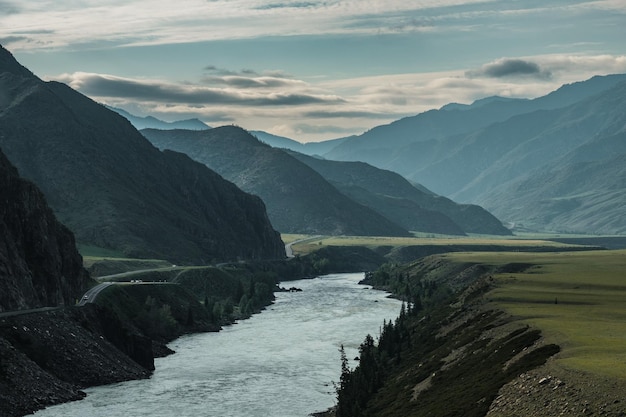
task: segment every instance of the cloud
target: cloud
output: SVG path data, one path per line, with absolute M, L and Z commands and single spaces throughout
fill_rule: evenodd
M 303 113 L 303 117 L 304 116 L 308 118 L 319 119 L 346 118 L 356 118 L 379 119 L 387 119 L 397 117 L 397 113 L 392 114 L 388 113 L 382 113 L 374 111 L 365 111 L 339 110 L 335 111 L 323 110 L 316 110 L 314 111 L 308 111 Z
M 0 0 L 0 14 L 3 15 L 18 14 L 21 10 L 21 9 L 16 3 L 7 1 Z
M 251 92 L 247 90 L 242 90 L 223 88 L 214 88 L 200 85 L 188 84 L 177 84 L 160 81 L 149 81 L 118 77 L 104 74 L 80 73 L 66 74 L 54 78 L 65 83 L 89 96 L 99 98 L 119 98 L 168 103 L 184 103 L 188 105 L 208 105 L 225 104 L 239 106 L 297 106 L 309 104 L 327 104 L 340 103 L 344 101 L 341 97 L 334 95 L 312 94 L 287 91 L 273 91 Z
M 299 9 L 304 8 L 308 9 L 315 8 L 318 4 L 314 2 L 297 2 L 293 3 L 275 3 L 264 5 L 260 5 L 255 7 L 256 9 L 261 10 L 281 9 L 288 8 L 292 8 Z
M 234 123 L 248 129 L 265 131 L 303 141 L 315 141 L 361 133 L 378 125 L 440 107 L 452 102 L 469 104 L 478 99 L 495 95 L 507 97 L 532 98 L 544 95 L 567 83 L 584 80 L 599 74 L 626 73 L 626 56 L 553 54 L 547 55 L 511 57 L 487 63 L 479 68 L 500 69 L 508 67 L 494 63 L 517 62 L 536 64 L 540 71 L 553 75 L 550 79 L 529 75 L 495 76 L 500 74 L 468 77 L 468 69 L 439 72 L 420 72 L 334 79 L 312 77 L 304 81 L 278 71 L 264 71 L 249 69 L 235 71 L 208 65 L 197 82 L 181 82 L 128 78 L 103 74 L 87 73 L 66 74 L 55 78 L 101 102 L 128 110 L 135 114 L 151 115 L 170 121 L 195 117 L 213 126 L 223 123 Z M 207 77 L 213 77 L 214 83 L 207 84 Z
M 344 136 L 362 133 L 368 128 L 361 126 L 319 125 L 315 125 L 303 123 L 298 123 L 300 124 L 290 125 L 282 124 L 269 127 L 265 129 L 268 132 L 280 136 L 299 139 L 315 137 L 319 139 L 327 139 L 330 137 Z
M 480 68 L 476 70 L 471 70 L 466 72 L 466 77 L 471 78 L 483 77 L 494 78 L 519 77 L 531 77 L 539 79 L 544 79 L 548 80 L 552 78 L 552 74 L 548 71 L 541 68 L 537 63 L 526 60 L 514 58 L 502 58 L 484 65 Z
M 208 65 L 202 69 L 212 74 L 220 76 L 235 75 L 247 75 L 245 76 L 259 75 L 257 72 L 251 69 L 243 69 L 240 71 L 236 71 L 228 69 L 218 67 L 214 65 Z
M 252 69 L 243 69 L 238 71 L 222 68 L 212 65 L 208 65 L 202 69 L 211 75 L 204 76 L 201 80 L 202 84 L 225 86 L 241 89 L 254 88 L 267 88 L 271 89 L 278 88 L 297 88 L 301 89 L 306 88 L 306 83 L 300 80 L 296 80 L 290 75 L 278 70 L 258 72 Z
M 0 44 L 6 46 L 13 43 L 22 42 L 29 42 L 30 40 L 28 37 L 24 36 L 8 36 L 4 37 L 0 37 Z
M 185 0 L 184 7 L 167 0 L 103 0 L 99 2 L 21 2 L 19 7 L 12 2 L 0 0 L 0 11 L 3 6 L 15 18 L 5 22 L 7 13 L 0 13 L 0 35 L 5 36 L 2 27 L 21 27 L 33 30 L 44 28 L 54 30 L 56 35 L 45 40 L 57 47 L 105 42 L 122 46 L 176 44 L 231 39 L 245 39 L 278 36 L 376 35 L 382 33 L 415 33 L 434 29 L 457 32 L 476 25 L 476 19 L 481 19 L 484 12 L 493 17 L 494 1 L 476 0 L 431 0 L 423 1 L 389 0 L 384 2 L 371 0 L 313 1 L 285 1 L 269 2 L 262 0 L 217 1 Z M 477 10 L 473 13 L 463 13 L 467 10 Z M 496 15 L 507 10 L 495 10 Z

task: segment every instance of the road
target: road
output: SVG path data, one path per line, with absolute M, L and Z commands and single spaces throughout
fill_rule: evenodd
M 88 290 L 78 303 L 77 306 L 83 306 L 88 303 L 93 303 L 100 292 L 106 288 L 110 286 L 116 284 L 112 282 L 106 282 L 95 286 Z
M 22 315 L 26 314 L 39 313 L 47 311 L 56 310 L 57 310 L 63 307 L 45 307 L 41 308 L 25 310 L 20 310 L 4 312 L 0 313 L 0 318 L 3 318 L 15 316 Z
M 292 245 L 296 244 L 311 241 L 318 240 L 324 237 L 323 235 L 315 235 L 317 236 L 313 236 L 302 239 L 296 240 L 292 242 L 285 245 L 285 250 L 287 258 L 294 258 L 295 256 L 293 253 Z

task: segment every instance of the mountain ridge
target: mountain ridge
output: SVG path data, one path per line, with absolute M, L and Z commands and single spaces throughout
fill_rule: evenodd
M 479 206 L 459 205 L 444 197 L 433 195 L 414 186 L 405 178 L 394 172 L 374 167 L 364 162 L 336 161 L 321 159 L 291 152 L 289 153 L 317 171 L 347 194 L 363 204 L 370 204 L 387 217 L 414 231 L 448 234 L 460 234 L 473 233 L 503 235 L 509 235 L 511 232 L 503 226 L 499 220 Z
M 614 230 L 623 230 L 622 226 L 612 228 L 598 225 L 617 224 L 615 218 L 608 222 L 602 220 L 602 210 L 593 210 L 594 203 L 600 208 L 621 205 L 619 195 L 606 192 L 577 195 L 575 204 L 545 204 L 535 200 L 542 193 L 542 202 L 559 197 L 566 199 L 575 194 L 563 173 L 575 171 L 564 155 L 584 161 L 593 156 L 597 162 L 623 153 L 624 147 L 618 136 L 626 124 L 626 73 L 606 76 L 596 76 L 587 80 L 565 85 L 545 96 L 523 101 L 515 100 L 500 102 L 495 98 L 489 103 L 461 109 L 455 106 L 448 110 L 431 111 L 376 128 L 360 137 L 367 140 L 362 147 L 350 145 L 358 139 L 345 142 L 324 156 L 329 159 L 361 160 L 382 168 L 393 170 L 437 193 L 465 203 L 478 204 L 508 223 L 532 225 L 534 231 L 563 231 L 579 233 L 610 233 Z M 523 195 L 533 181 L 541 182 L 543 191 Z M 604 174 L 600 163 L 595 169 L 587 171 L 589 175 L 615 175 L 608 168 Z M 466 118 L 472 115 L 479 116 L 473 124 L 459 124 L 461 115 Z M 614 214 L 621 224 L 626 224 L 626 218 L 618 212 Z M 544 206 L 551 215 L 542 216 L 536 211 Z M 567 195 L 558 194 L 562 186 L 573 191 Z M 552 180 L 544 173 L 552 169 L 555 174 Z M 411 129 L 411 123 L 422 123 L 420 129 Z M 571 220 L 592 215 L 589 221 Z M 494 105 L 499 106 L 493 114 L 488 114 Z M 393 136 L 400 133 L 406 135 L 400 140 Z M 506 107 L 507 118 L 501 117 Z M 351 152 L 342 154 L 341 147 Z M 606 136 L 614 140 L 600 140 Z M 536 172 L 534 180 L 528 178 Z
M 171 149 L 184 153 L 213 169 L 245 190 L 260 196 L 265 201 L 271 221 L 280 232 L 287 233 L 408 236 L 408 231 L 371 210 L 354 202 L 339 192 L 316 172 L 281 150 L 262 143 L 244 129 L 234 126 L 224 126 L 205 131 L 172 130 L 168 131 L 145 129 L 140 132 L 160 149 Z
M 4 91 L 0 115 L 0 146 L 22 175 L 39 186 L 59 219 L 71 229 L 79 242 L 100 247 L 119 250 L 128 256 L 168 259 L 176 263 L 206 263 L 216 260 L 231 260 L 239 258 L 284 258 L 284 245 L 270 223 L 261 200 L 242 191 L 206 167 L 185 156 L 161 152 L 152 145 L 123 117 L 60 83 L 42 81 L 18 64 L 3 47 L 0 52 L 0 91 Z

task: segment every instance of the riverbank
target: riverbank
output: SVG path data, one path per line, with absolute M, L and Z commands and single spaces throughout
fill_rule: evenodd
M 170 417 L 181 413 L 188 416 L 222 416 L 226 412 L 229 417 L 262 416 L 305 416 L 333 405 L 335 396 L 332 382 L 338 380 L 340 356 L 338 347 L 343 344 L 351 358 L 355 356 L 363 334 L 376 334 L 382 322 L 397 317 L 401 303 L 381 292 L 357 284 L 364 274 L 331 275 L 287 283 L 303 290 L 302 292 L 284 292 L 276 294 L 276 301 L 262 313 L 224 328 L 221 332 L 190 334 L 175 340 L 169 345 L 177 353 L 155 361 L 156 370 L 149 380 L 132 381 L 87 389 L 88 396 L 84 400 L 52 407 L 37 413 L 38 417 L 99 417 L 149 415 L 156 417 Z
M 534 255 L 526 254 L 468 254 L 431 256 L 409 264 L 384 269 L 368 276 L 368 282 L 384 289 L 391 289 L 411 302 L 410 317 L 400 325 L 396 321 L 393 342 L 377 349 L 373 369 L 378 369 L 376 378 L 382 381 L 366 399 L 354 397 L 349 392 L 365 392 L 367 385 L 345 390 L 348 401 L 339 403 L 341 417 L 371 415 L 389 417 L 412 417 L 438 415 L 476 417 L 554 416 L 626 416 L 626 379 L 620 371 L 622 364 L 613 358 L 613 370 L 604 369 L 604 355 L 611 359 L 613 348 L 621 339 L 608 323 L 616 322 L 618 330 L 624 313 L 623 253 L 597 252 L 600 276 L 589 273 L 595 253 Z M 570 326 L 568 319 L 573 314 L 587 314 L 590 334 L 585 333 L 586 321 L 578 320 Z M 585 352 L 594 347 L 593 338 L 604 341 L 602 351 L 588 357 Z M 574 337 L 570 333 L 571 328 L 577 330 Z M 321 416 L 332 417 L 332 412 Z
M 130 330 L 113 315 L 92 304 L 81 308 L 69 308 L 8 317 L 0 319 L 0 414 L 4 417 L 18 417 L 58 403 L 82 399 L 85 395 L 82 389 L 90 386 L 107 384 L 132 379 L 148 378 L 155 367 L 151 340 Z

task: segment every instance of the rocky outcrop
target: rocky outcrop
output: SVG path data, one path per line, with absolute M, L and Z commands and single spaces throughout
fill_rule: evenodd
M 81 308 L 71 307 L 42 312 L 0 316 L 0 415 L 8 417 L 20 416 L 51 405 L 83 398 L 82 388 L 128 380 L 148 377 L 154 365 L 150 340 L 135 333 L 111 315 L 92 304 Z
M 72 305 L 84 292 L 89 281 L 88 275 L 82 265 L 82 258 L 76 249 L 73 233 L 58 222 L 48 206 L 42 193 L 31 183 L 20 178 L 17 171 L 0 150 L 0 237 L 0 311 L 14 310 L 47 306 Z

